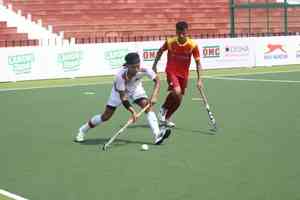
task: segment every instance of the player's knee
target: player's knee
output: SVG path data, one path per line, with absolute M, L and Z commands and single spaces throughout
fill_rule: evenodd
M 102 114 L 101 119 L 103 122 L 108 121 L 111 117 L 111 115 L 103 115 Z
M 174 88 L 174 94 L 179 98 L 181 98 L 182 94 L 182 92 L 181 88 L 177 87 L 178 88 Z
M 102 122 L 107 121 L 112 117 L 113 113 L 114 112 L 104 112 L 101 117 L 101 120 L 104 121 Z

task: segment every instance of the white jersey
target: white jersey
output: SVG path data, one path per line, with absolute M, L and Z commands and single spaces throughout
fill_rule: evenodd
M 126 75 L 128 69 L 124 67 L 124 68 L 119 71 L 116 75 L 116 78 L 114 82 L 114 89 L 117 91 L 125 91 L 125 93 L 130 94 L 134 93 L 134 92 L 137 88 L 142 86 L 142 81 L 141 81 L 144 76 L 146 76 L 152 80 L 156 77 L 156 73 L 151 69 L 147 68 L 140 68 L 140 71 L 133 77 L 129 80 L 125 80 L 124 75 Z
M 116 107 L 120 106 L 122 102 L 118 91 L 125 91 L 126 94 L 129 98 L 129 100 L 134 101 L 141 98 L 147 98 L 147 95 L 142 85 L 142 78 L 145 76 L 149 77 L 151 80 L 155 79 L 156 75 L 156 74 L 152 69 L 146 68 L 140 68 L 140 71 L 130 80 L 125 80 L 124 76 L 127 72 L 127 68 L 122 68 L 116 75 L 116 76 L 112 89 L 111 94 L 108 100 L 107 105 L 114 107 Z

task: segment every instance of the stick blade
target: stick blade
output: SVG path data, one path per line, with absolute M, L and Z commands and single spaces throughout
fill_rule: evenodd
M 107 151 L 108 149 L 108 145 L 106 144 L 105 143 L 102 147 L 103 152 L 104 151 Z
M 211 123 L 212 127 L 210 130 L 210 131 L 215 132 L 217 132 L 218 128 L 216 123 Z

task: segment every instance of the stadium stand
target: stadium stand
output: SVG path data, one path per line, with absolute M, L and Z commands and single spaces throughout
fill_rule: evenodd
M 0 47 L 22 46 L 34 46 L 38 44 L 38 41 L 36 40 L 30 40 L 28 39 L 28 35 L 25 33 L 18 33 L 16 27 L 7 27 L 7 26 L 6 22 L 1 22 L 0 20 Z
M 146 0 L 45 0 L 3 0 L 4 4 L 11 4 L 14 11 L 21 10 L 24 17 L 29 14 L 34 22 L 39 21 L 46 29 L 50 25 L 54 33 L 58 33 L 66 39 L 76 38 L 76 43 L 97 42 L 106 38 L 115 38 L 115 41 L 128 41 L 133 39 L 136 40 L 142 40 L 146 37 L 155 38 L 162 36 L 174 35 L 174 24 L 179 20 L 185 20 L 190 23 L 190 35 L 207 35 L 207 37 L 214 37 L 214 35 L 222 35 L 226 36 L 230 33 L 229 4 L 228 0 L 213 0 L 209 1 L 189 0 L 157 0 L 153 2 Z M 262 9 L 255 9 L 250 13 L 248 9 L 243 9 L 236 12 L 236 34 L 251 33 L 283 32 L 283 11 L 279 10 L 267 12 Z M 300 32 L 299 19 L 299 10 L 290 8 L 289 11 L 289 31 Z M 271 20 L 269 25 L 267 25 L 266 19 L 268 16 Z M 251 2 L 261 3 L 263 0 L 252 0 Z M 251 23 L 248 22 L 251 17 Z M 246 2 L 242 0 L 239 2 Z
M 190 34 L 227 34 L 229 27 L 229 20 L 228 15 L 229 13 L 227 0 L 216 0 L 199 2 L 195 0 L 178 0 L 174 1 L 170 0 L 160 0 L 153 2 L 146 0 L 105 0 L 101 1 L 89 0 L 50 0 L 3 0 L 6 4 L 11 3 L 15 10 L 20 9 L 24 15 L 31 14 L 33 20 L 42 20 L 42 25 L 46 27 L 52 24 L 54 32 L 64 31 L 64 37 L 69 38 L 73 37 L 78 38 L 113 37 L 137 37 L 169 35 L 174 34 L 174 25 L 177 20 L 187 20 L 190 24 Z

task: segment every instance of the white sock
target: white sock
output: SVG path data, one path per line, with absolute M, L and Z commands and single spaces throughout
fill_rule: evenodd
M 154 136 L 155 139 L 160 133 L 160 131 L 158 121 L 156 115 L 153 111 L 151 111 L 147 113 L 147 117 L 148 123 L 150 126 L 152 130 L 152 132 Z
M 79 131 L 85 133 L 87 133 L 89 130 L 90 129 L 95 127 L 102 123 L 101 116 L 102 115 L 97 115 L 93 116 L 89 121 L 89 122 L 86 123 L 80 127 Z

